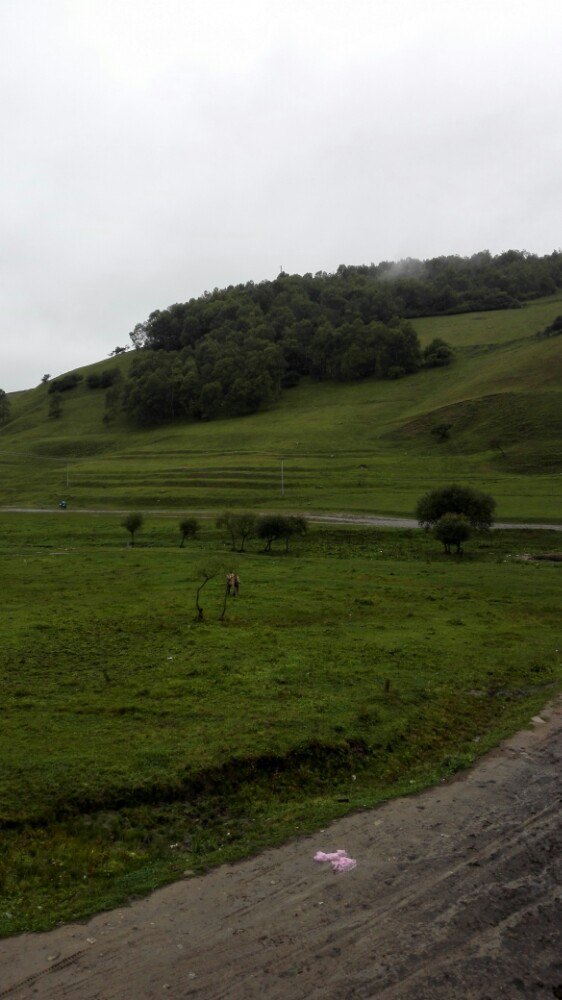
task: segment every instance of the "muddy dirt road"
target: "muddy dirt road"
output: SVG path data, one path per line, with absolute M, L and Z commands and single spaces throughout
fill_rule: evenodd
M 562 843 L 560 821 L 562 707 L 543 712 L 542 719 L 486 757 L 471 772 L 419 795 L 400 799 L 337 822 L 325 830 L 233 866 L 224 866 L 203 877 L 188 878 L 127 907 L 42 935 L 26 935 L 0 942 L 0 996 L 16 1000 L 152 1000 L 158 998 L 213 1000 L 352 1000 L 356 998 L 435 1000 L 562 997 Z M 315 852 L 344 848 L 358 861 L 356 869 L 339 875 L 312 860 Z
M 300 511 L 295 513 L 305 516 L 312 522 L 317 523 L 348 524 L 375 527 L 408 528 L 419 528 L 418 521 L 412 518 L 404 517 L 346 513 L 317 513 Z M 540 523 L 497 522 L 492 527 L 499 530 L 539 530 L 562 531 L 562 524 Z M 74 513 L 85 514 L 123 516 L 129 512 L 124 509 L 73 508 L 64 511 L 64 516 Z M 59 513 L 58 508 L 33 508 L 4 506 L 0 508 L 0 512 L 7 513 L 46 514 Z M 143 511 L 149 515 L 177 518 L 183 511 L 175 510 L 156 509 Z M 212 519 L 216 517 L 216 511 L 200 510 L 192 510 L 188 512 L 204 519 Z

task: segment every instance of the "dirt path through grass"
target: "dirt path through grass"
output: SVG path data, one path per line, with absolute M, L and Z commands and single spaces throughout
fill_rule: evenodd
M 316 835 L 298 839 L 237 865 L 220 867 L 204 877 L 187 878 L 125 908 L 41 935 L 25 935 L 0 942 L 0 996 L 18 1000 L 111 1000 L 196 997 L 202 1000 L 280 1000 L 378 998 L 449 1000 L 491 997 L 521 998 L 562 996 L 562 934 L 559 920 L 562 855 L 560 820 L 562 705 L 545 711 L 530 731 L 521 732 L 460 777 L 419 795 L 394 800 L 376 809 L 349 816 Z M 314 852 L 344 848 L 358 861 L 356 870 L 339 875 L 313 861 Z
M 306 511 L 294 511 L 289 513 L 306 516 L 311 522 L 333 524 L 353 524 L 361 526 L 401 528 L 418 528 L 417 520 L 410 518 L 347 513 L 343 512 L 331 514 L 327 513 L 314 513 Z M 562 524 L 546 523 L 497 522 L 492 526 L 496 530 L 547 530 L 562 531 Z M 81 508 L 64 511 L 64 517 L 71 513 L 122 516 L 128 513 L 128 510 Z M 57 509 L 52 508 L 0 507 L 0 513 L 46 514 L 58 513 Z M 145 510 L 143 513 L 160 517 L 177 517 L 183 512 L 179 510 Z M 190 510 L 189 513 L 205 519 L 213 519 L 217 517 L 217 511 L 199 510 Z M 256 513 L 266 513 L 265 509 Z

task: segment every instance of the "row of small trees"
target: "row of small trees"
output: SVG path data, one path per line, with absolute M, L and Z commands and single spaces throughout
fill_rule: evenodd
M 246 541 L 255 538 L 265 542 L 264 552 L 269 552 L 274 541 L 285 541 L 285 551 L 289 552 L 289 542 L 295 537 L 305 535 L 307 530 L 307 520 L 302 516 L 274 513 L 257 516 L 250 513 L 235 514 L 231 512 L 225 512 L 216 520 L 216 526 L 224 531 L 229 539 L 233 551 L 244 552 Z
M 196 537 L 200 529 L 199 521 L 193 517 L 183 518 L 179 523 L 179 529 L 181 538 L 180 547 L 184 546 L 186 540 Z M 128 513 L 121 523 L 125 530 L 131 535 L 131 545 L 134 546 L 135 540 L 135 535 L 141 530 L 144 523 L 144 518 L 142 514 L 138 513 Z
M 285 543 L 285 551 L 288 552 L 290 541 L 297 536 L 305 536 L 307 529 L 306 518 L 296 515 L 287 515 L 276 513 L 257 516 L 251 513 L 240 513 L 224 512 L 216 521 L 216 527 L 223 531 L 231 543 L 232 551 L 243 552 L 248 541 L 255 538 L 265 542 L 264 552 L 270 552 L 274 541 L 281 541 Z M 183 547 L 186 541 L 197 536 L 200 529 L 200 522 L 192 516 L 179 521 L 179 528 L 181 539 L 179 547 Z M 144 521 L 143 515 L 139 513 L 130 513 L 122 520 L 122 525 L 131 536 L 131 546 L 135 544 L 135 536 L 142 528 Z
M 430 491 L 419 500 L 416 509 L 416 516 L 421 527 L 429 530 L 444 546 L 445 552 L 449 554 L 454 544 L 457 553 L 462 554 L 462 543 L 468 539 L 473 531 L 486 531 L 492 526 L 496 503 L 492 496 L 464 486 L 455 484 Z M 283 541 L 287 553 L 292 539 L 306 534 L 308 525 L 305 516 L 276 513 L 255 515 L 250 512 L 236 513 L 226 511 L 217 518 L 216 527 L 223 532 L 231 544 L 232 551 L 244 553 L 246 543 L 253 538 L 265 542 L 264 552 L 270 552 L 274 541 Z M 187 517 L 178 522 L 181 538 L 180 547 L 184 546 L 186 540 L 196 537 L 200 529 L 199 521 L 193 517 Z M 130 513 L 123 519 L 122 526 L 130 533 L 133 546 L 136 532 L 143 526 L 143 516 L 138 513 Z

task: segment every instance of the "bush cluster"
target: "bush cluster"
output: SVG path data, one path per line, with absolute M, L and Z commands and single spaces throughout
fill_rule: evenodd
M 78 373 L 69 373 L 51 381 L 49 384 L 48 391 L 49 394 L 60 393 L 72 390 L 83 380 L 83 375 Z
M 462 554 L 462 542 L 470 537 L 472 530 L 486 531 L 492 526 L 496 503 L 492 496 L 469 487 L 453 484 L 429 491 L 418 502 L 416 509 L 416 516 L 420 525 L 427 530 L 431 530 L 434 536 L 443 543 L 446 554 L 450 553 L 451 545 L 455 545 L 457 553 Z
M 121 380 L 122 376 L 121 371 L 117 368 L 110 369 L 105 369 L 100 373 L 92 373 L 87 376 L 86 383 L 89 389 L 108 388 Z
M 308 525 L 306 520 L 303 516 L 274 513 L 257 516 L 251 513 L 245 513 L 235 514 L 231 512 L 224 512 L 216 521 L 217 528 L 224 531 L 233 551 L 243 552 L 247 541 L 254 538 L 265 542 L 264 552 L 270 552 L 273 542 L 279 540 L 285 542 L 285 551 L 288 552 L 291 539 L 306 534 Z

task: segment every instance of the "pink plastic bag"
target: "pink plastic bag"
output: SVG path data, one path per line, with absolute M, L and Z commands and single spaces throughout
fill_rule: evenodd
M 333 853 L 326 853 L 319 851 L 314 855 L 314 860 L 318 862 L 330 862 L 334 872 L 341 872 L 350 870 L 356 867 L 357 861 L 347 856 L 347 852 L 341 849 Z

